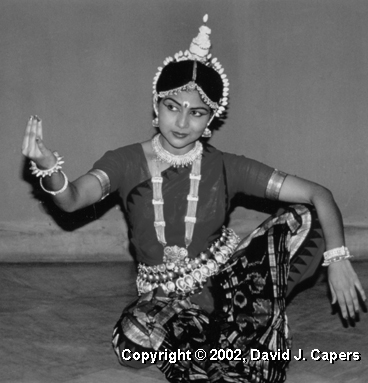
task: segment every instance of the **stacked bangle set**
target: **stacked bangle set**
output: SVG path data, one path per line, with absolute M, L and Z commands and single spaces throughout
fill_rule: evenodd
M 322 265 L 323 266 L 328 266 L 332 263 L 348 259 L 353 257 L 350 253 L 347 247 L 342 246 L 342 247 L 332 249 L 325 252 L 324 253 L 324 261 Z

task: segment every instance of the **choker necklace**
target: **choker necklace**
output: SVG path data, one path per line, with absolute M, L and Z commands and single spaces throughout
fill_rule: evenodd
M 196 141 L 194 148 L 187 153 L 182 155 L 175 155 L 171 153 L 164 149 L 159 139 L 161 135 L 160 133 L 155 135 L 152 141 L 152 147 L 158 161 L 164 162 L 169 164 L 175 167 L 185 167 L 194 163 L 195 160 L 201 158 L 203 152 L 203 148 L 202 144 L 198 141 Z

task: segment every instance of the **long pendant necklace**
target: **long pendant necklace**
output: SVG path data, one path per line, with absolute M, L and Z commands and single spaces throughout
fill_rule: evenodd
M 153 186 L 153 198 L 152 202 L 154 207 L 154 212 L 155 218 L 154 225 L 158 241 L 164 246 L 164 262 L 169 264 L 183 261 L 188 255 L 187 249 L 192 241 L 193 234 L 196 221 L 196 214 L 198 199 L 199 184 L 201 177 L 201 167 L 202 145 L 197 141 L 200 145 L 200 150 L 197 149 L 195 157 L 191 153 L 191 159 L 185 158 L 186 165 L 181 164 L 176 166 L 185 166 L 192 164 L 190 176 L 190 189 L 187 198 L 188 202 L 187 211 L 185 218 L 185 247 L 173 246 L 167 246 L 165 234 L 165 227 L 166 223 L 164 217 L 163 207 L 164 203 L 162 192 L 162 187 L 163 179 L 157 162 L 155 162 L 153 176 L 151 179 Z M 152 143 L 153 148 L 159 160 L 162 160 L 159 153 L 162 153 L 163 150 L 168 153 L 173 157 L 176 157 L 164 149 L 157 137 L 158 135 L 153 138 Z M 180 158 L 184 158 L 187 155 L 184 155 Z M 173 165 L 172 161 L 168 162 Z M 192 151 L 198 147 L 196 146 Z
M 163 264 L 150 266 L 140 263 L 138 267 L 137 286 L 139 295 L 150 292 L 160 286 L 167 295 L 186 296 L 200 291 L 208 278 L 218 272 L 220 267 L 226 263 L 234 252 L 239 242 L 239 237 L 230 229 L 223 228 L 222 235 L 205 251 L 194 258 L 189 258 L 187 248 L 191 244 L 196 220 L 196 213 L 198 198 L 199 183 L 201 178 L 201 153 L 187 163 L 192 165 L 190 176 L 190 189 L 187 197 L 188 203 L 185 219 L 185 247 L 173 246 L 167 246 L 165 235 L 165 222 L 163 208 L 164 202 L 162 192 L 163 179 L 157 161 L 163 160 L 158 158 L 152 171 L 153 197 L 154 214 L 155 218 L 154 223 L 157 238 L 164 248 Z M 160 153 L 161 141 L 156 141 Z

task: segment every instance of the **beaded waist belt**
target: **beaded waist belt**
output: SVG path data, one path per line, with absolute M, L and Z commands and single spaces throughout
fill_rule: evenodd
M 233 254 L 239 243 L 240 239 L 232 229 L 223 228 L 221 237 L 212 243 L 210 247 L 204 252 L 201 252 L 196 258 L 188 258 L 186 250 L 176 246 L 172 247 L 174 250 L 171 255 L 166 254 L 164 257 L 164 263 L 153 266 L 148 266 L 142 263 L 138 265 L 137 287 L 139 295 L 149 292 L 160 286 L 167 295 L 172 295 L 187 296 L 199 292 L 208 278 L 218 273 L 220 266 L 226 263 Z

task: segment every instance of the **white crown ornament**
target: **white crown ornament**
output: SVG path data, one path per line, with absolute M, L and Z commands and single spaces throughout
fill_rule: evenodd
M 193 82 L 192 82 L 178 89 L 171 90 L 172 93 L 182 90 L 197 89 L 208 105 L 215 110 L 215 116 L 220 117 L 228 104 L 229 90 L 229 81 L 220 62 L 209 53 L 211 46 L 210 35 L 212 30 L 206 25 L 202 25 L 199 29 L 199 33 L 192 41 L 189 49 L 184 52 L 180 51 L 174 55 L 174 57 L 169 56 L 164 60 L 163 65 L 165 66 L 172 62 L 177 62 L 189 60 L 196 60 L 213 69 L 220 75 L 223 83 L 223 91 L 222 96 L 218 103 L 212 101 L 207 97 L 202 89 L 196 84 L 193 89 Z M 157 94 L 156 89 L 157 83 L 163 69 L 163 67 L 159 67 L 153 82 L 153 89 L 154 99 L 165 96 L 167 92 Z M 203 22 L 206 24 L 208 20 L 208 15 L 206 14 L 203 18 Z

